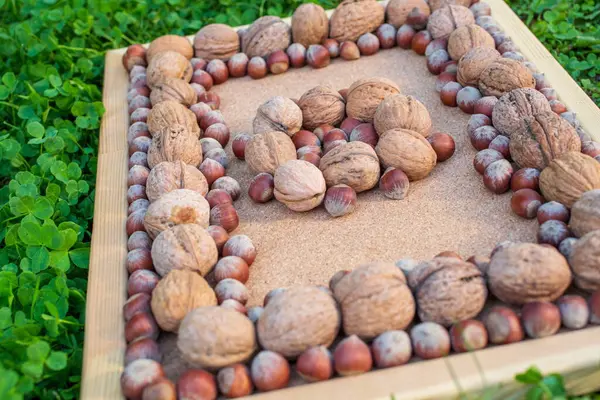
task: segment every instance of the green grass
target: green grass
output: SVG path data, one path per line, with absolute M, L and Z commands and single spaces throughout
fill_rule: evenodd
M 66 399 L 78 397 L 81 369 L 87 278 L 92 222 L 99 125 L 104 109 L 101 102 L 104 51 L 148 41 L 165 33 L 192 34 L 209 22 L 220 22 L 235 25 L 247 24 L 264 14 L 289 16 L 302 0 L 263 1 L 210 0 L 198 1 L 168 0 L 149 1 L 93 0 L 0 0 L 0 205 L 0 399 Z M 600 104 L 598 53 L 600 49 L 599 25 L 600 5 L 591 0 L 570 2 L 566 0 L 530 1 L 512 1 L 513 6 L 594 100 Z M 336 0 L 319 1 L 326 8 L 334 8 Z

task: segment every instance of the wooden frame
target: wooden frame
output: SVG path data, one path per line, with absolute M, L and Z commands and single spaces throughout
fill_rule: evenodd
M 106 58 L 103 102 L 106 110 L 101 127 L 98 160 L 96 194 L 87 301 L 83 370 L 81 396 L 83 400 L 102 399 L 121 399 L 120 376 L 123 369 L 125 346 L 122 307 L 126 300 L 127 272 L 125 267 L 127 235 L 124 228 L 127 215 L 126 187 L 128 151 L 125 135 L 129 124 L 126 99 L 128 76 L 120 61 L 125 48 L 107 52 Z M 256 400 L 321 398 L 336 399 L 389 399 L 393 393 L 396 399 L 447 398 L 455 397 L 462 391 L 478 391 L 487 386 L 508 383 L 492 397 L 505 399 L 522 394 L 523 388 L 511 382 L 515 374 L 534 364 L 546 373 L 559 372 L 565 374 L 568 391 L 572 394 L 581 394 L 600 389 L 600 326 L 537 340 L 527 341 L 512 345 L 489 348 L 475 353 L 456 355 L 443 359 L 414 363 L 401 367 L 371 372 L 357 377 L 335 379 L 327 382 L 302 386 L 253 396 Z M 543 72 L 569 109 L 575 110 L 583 127 L 595 140 L 600 141 L 600 110 L 513 12 L 503 0 L 484 0 L 492 7 L 492 14 L 498 23 L 520 48 L 523 55 L 538 66 Z

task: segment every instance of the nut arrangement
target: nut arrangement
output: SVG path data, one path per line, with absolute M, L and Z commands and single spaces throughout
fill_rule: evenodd
M 293 369 L 308 383 L 406 364 L 413 357 L 428 359 L 556 334 L 559 328 L 580 329 L 600 321 L 600 144 L 592 142 L 543 77 L 493 21 L 486 3 L 462 1 L 391 0 L 386 8 L 372 0 L 344 0 L 329 18 L 317 4 L 303 4 L 293 14 L 291 27 L 278 17 L 264 16 L 242 31 L 218 23 L 201 28 L 192 44 L 185 38 L 171 34 L 154 40 L 148 47 L 130 45 L 122 61 L 130 76 L 128 145 L 129 151 L 127 242 L 128 297 L 123 310 L 127 348 L 121 381 L 124 395 L 130 399 L 234 398 L 288 387 Z M 427 56 L 426 68 L 438 77 L 436 84 L 442 102 L 472 115 L 466 131 L 477 153 L 473 165 L 490 191 L 500 194 L 512 190 L 511 208 L 519 217 L 539 220 L 538 244 L 502 242 L 488 256 L 464 258 L 448 250 L 429 260 L 402 259 L 395 263 L 373 262 L 334 274 L 327 286 L 305 286 L 273 289 L 265 298 L 262 306 L 246 307 L 250 291 L 245 285 L 258 251 L 248 236 L 235 233 L 240 221 L 234 205 L 243 187 L 227 174 L 230 131 L 220 110 L 220 97 L 209 89 L 234 77 L 259 78 L 301 67 L 324 68 L 336 57 L 352 60 L 397 46 Z M 328 86 L 313 87 L 296 100 L 275 96 L 259 107 L 253 122 L 253 134 L 237 134 L 231 142 L 232 153 L 256 174 L 248 186 L 248 196 L 258 204 L 275 199 L 293 211 L 304 212 L 322 205 L 333 218 L 346 215 L 357 209 L 357 194 L 378 186 L 388 199 L 405 199 L 411 182 L 428 177 L 435 165 L 452 157 L 456 145 L 449 134 L 432 131 L 432 121 L 425 106 L 386 78 L 366 77 L 339 91 Z M 177 346 L 189 368 L 174 383 L 165 376 L 158 339 L 161 331 L 177 333 Z M 490 296 L 505 304 L 486 308 Z

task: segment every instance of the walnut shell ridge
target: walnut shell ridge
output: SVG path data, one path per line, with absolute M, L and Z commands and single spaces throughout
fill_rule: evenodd
M 257 348 L 254 324 L 244 315 L 235 310 L 216 306 L 198 308 L 189 312 L 181 323 L 178 333 L 177 346 L 185 361 L 195 368 L 203 368 L 214 370 L 237 363 L 242 363 L 248 360 Z
M 371 146 L 363 142 L 358 141 L 354 141 L 336 147 L 323 156 L 320 161 L 319 168 L 322 172 L 328 187 L 334 186 L 340 184 L 344 184 L 353 188 L 357 193 L 368 190 L 376 186 L 379 180 L 380 174 L 380 169 L 379 160 L 375 151 Z
M 457 79 L 460 84 L 464 86 L 469 86 L 478 87 L 481 74 L 490 63 L 501 57 L 500 53 L 494 48 L 482 47 L 477 47 L 471 49 L 461 57 L 458 63 Z
M 584 290 L 589 291 L 593 291 L 600 290 L 600 230 L 596 230 L 588 233 L 579 239 L 575 244 L 569 259 L 570 264 L 574 274 L 574 279 L 575 285 Z
M 571 151 L 581 151 L 581 141 L 574 128 L 566 121 L 552 111 L 524 117 L 523 116 L 521 127 L 516 131 L 511 134 L 510 149 L 511 158 L 522 168 L 535 168 L 542 171 L 553 159 Z
M 159 275 L 163 276 L 175 269 L 185 270 L 189 270 L 200 273 L 202 276 L 206 276 L 212 269 L 218 260 L 218 250 L 213 238 L 208 234 L 203 226 L 196 224 L 184 224 L 182 225 L 177 225 L 160 233 L 153 242 L 151 253 L 155 269 Z
M 522 88 L 513 90 L 503 95 L 494 106 L 492 117 L 492 121 L 495 128 L 502 134 L 510 138 L 512 133 L 520 129 L 524 117 L 528 116 L 532 116 L 540 113 L 551 112 L 550 104 L 544 95 L 538 91 L 532 88 Z
M 437 155 L 428 141 L 420 134 L 411 130 L 401 129 L 393 129 L 384 133 L 380 138 L 375 150 L 382 164 L 386 169 L 390 167 L 397 168 L 403 171 L 411 181 L 421 180 L 430 174 L 437 162 Z
M 195 114 L 183 105 L 175 101 L 162 101 L 151 109 L 148 116 L 147 121 L 148 130 L 153 137 L 170 131 L 170 128 L 177 126 L 182 126 L 184 130 L 188 132 L 196 138 L 200 137 L 200 131 Z
M 429 113 L 425 106 L 417 99 L 409 95 L 396 94 L 386 97 L 379 105 L 376 110 L 374 117 L 374 125 L 376 132 L 380 135 L 392 129 L 405 129 L 415 131 L 419 133 L 425 137 L 429 136 L 432 126 L 432 121 Z
M 435 11 L 446 6 L 453 5 L 462 6 L 468 8 L 471 4 L 471 0 L 429 0 L 429 7 L 430 5 L 432 11 Z
M 535 88 L 535 80 L 527 67 L 522 63 L 513 59 L 503 58 L 499 58 L 487 66 L 480 76 L 479 88 L 484 96 L 495 96 L 499 97 L 513 90 L 521 88 Z
M 193 271 L 187 270 L 175 270 L 170 271 L 164 278 L 160 280 L 152 293 L 151 308 L 154 316 L 159 326 L 164 330 L 170 332 L 177 332 L 180 323 L 188 312 L 199 307 L 210 306 L 217 306 L 217 299 L 213 290 L 203 277 Z
M 185 106 L 188 107 L 197 102 L 197 93 L 190 84 L 182 80 L 170 77 L 166 77 L 155 84 L 150 94 L 150 100 L 153 106 L 165 101 L 174 101 L 180 103 Z
M 302 212 L 311 210 L 320 205 L 324 198 L 326 189 L 326 183 L 322 173 L 316 166 L 309 162 L 301 160 L 290 160 L 278 167 L 274 176 L 274 194 L 276 199 L 293 211 Z
M 380 262 L 372 262 L 358 267 L 339 280 L 334 287 L 334 296 L 341 308 L 343 328 L 346 335 L 356 335 L 366 340 L 372 339 L 384 332 L 392 330 L 404 330 L 412 321 L 415 314 L 415 301 L 402 271 L 392 263 Z
M 307 48 L 312 44 L 320 44 L 329 36 L 329 22 L 325 10 L 319 5 L 312 3 L 303 3 L 293 12 L 291 25 L 293 42 L 301 44 Z
M 161 232 L 176 225 L 189 224 L 197 224 L 204 228 L 209 227 L 209 216 L 210 208 L 208 203 L 204 197 L 198 193 L 187 189 L 177 189 L 163 195 L 149 206 L 144 219 L 144 225 L 149 236 L 153 239 Z
M 225 61 L 240 51 L 240 40 L 236 31 L 228 25 L 222 24 L 209 24 L 198 31 L 194 38 L 194 42 L 195 56 L 209 61 L 215 59 L 219 59 Z
M 518 243 L 499 250 L 491 258 L 487 273 L 490 291 L 500 300 L 510 304 L 521 305 L 528 302 L 539 301 L 553 301 L 562 295 L 571 283 L 571 272 L 565 258 L 555 249 L 531 243 Z
M 149 64 L 157 54 L 168 51 L 174 51 L 182 55 L 189 60 L 193 57 L 194 52 L 191 44 L 187 38 L 179 35 L 164 35 L 153 40 L 150 44 L 146 52 L 146 58 Z
M 188 165 L 197 166 L 202 162 L 203 157 L 201 144 L 196 135 L 192 133 L 183 125 L 171 125 L 160 135 L 155 135 L 152 140 L 148 153 L 147 159 L 149 167 L 153 168 L 160 163 L 164 161 L 182 161 Z
M 329 36 L 334 39 L 340 42 L 347 41 L 355 41 L 362 35 L 375 30 L 385 21 L 385 12 L 384 7 L 375 0 L 343 0 L 336 8 L 330 18 L 330 27 Z
M 571 209 L 571 217 L 569 223 L 569 227 L 574 235 L 577 237 L 581 237 L 595 230 L 600 230 L 600 189 L 596 189 L 584 193 L 573 205 Z
M 580 199 L 585 192 L 596 189 L 600 189 L 600 163 L 587 155 L 577 152 L 569 152 L 553 160 L 546 169 L 543 170 L 540 175 L 540 188 L 543 195 L 547 201 L 556 201 L 563 204 L 568 207 L 571 208 L 576 201 Z
M 336 126 L 341 123 L 345 116 L 346 106 L 344 99 L 339 93 L 329 86 L 324 86 L 320 85 L 313 88 L 304 93 L 299 100 L 298 104 L 302 111 L 303 125 L 305 128 L 312 131 L 321 125 L 328 124 L 332 126 Z
M 388 79 L 375 77 L 373 78 L 365 78 L 354 82 L 350 87 L 347 94 L 346 113 L 348 116 L 359 120 L 363 122 L 369 122 L 373 121 L 376 109 L 383 100 L 388 96 L 400 93 L 400 89 L 396 83 Z
M 466 7 L 458 5 L 448 5 L 434 11 L 428 19 L 427 28 L 434 40 L 435 39 L 447 37 L 456 29 L 462 26 L 475 24 L 475 19 L 473 13 Z
M 495 49 L 495 42 L 491 35 L 486 30 L 475 24 L 462 26 L 451 33 L 448 40 L 448 52 L 452 59 L 457 61 L 473 48 L 481 47 L 486 48 Z
M 409 280 L 414 290 L 419 317 L 423 321 L 435 322 L 444 326 L 449 326 L 460 321 L 476 317 L 483 308 L 488 294 L 485 282 L 481 272 L 475 265 L 458 259 L 443 257 L 439 257 L 416 266 L 409 274 Z
M 280 131 L 291 137 L 301 129 L 303 116 L 300 107 L 291 99 L 280 96 L 276 96 L 269 99 L 258 108 L 257 113 L 253 121 L 253 128 L 254 134 L 266 133 L 276 131 Z
M 276 352 L 288 358 L 296 357 L 309 348 L 319 346 L 330 347 L 337 335 L 341 324 L 340 315 L 335 301 L 329 294 L 316 287 L 307 286 L 289 288 L 271 299 L 265 308 L 257 323 L 257 333 L 259 342 L 263 348 Z
M 251 169 L 256 173 L 266 172 L 273 175 L 278 167 L 288 161 L 296 159 L 296 150 L 292 141 L 288 135 L 282 132 L 275 131 L 273 132 L 263 133 L 253 136 L 246 146 L 245 153 L 245 159 Z
M 291 44 L 291 34 L 289 25 L 279 18 L 274 16 L 264 16 L 254 21 L 242 38 L 242 51 L 250 58 L 257 56 L 261 57 L 265 57 L 278 50 L 284 50 Z
M 147 81 L 148 86 L 152 89 L 161 81 L 166 78 L 170 77 L 182 80 L 186 82 L 190 81 L 193 74 L 193 69 L 190 61 L 179 53 L 172 51 L 165 51 L 156 55 L 149 64 L 146 71 Z
M 187 189 L 196 192 L 202 196 L 206 195 L 208 191 L 208 184 L 204 175 L 194 166 L 188 165 L 181 161 L 170 162 L 166 161 L 158 164 L 149 173 L 146 184 L 146 194 L 150 202 L 154 202 L 163 195 L 177 189 Z
M 429 17 L 431 11 L 429 6 L 425 0 L 390 0 L 387 5 L 386 10 L 386 19 L 389 24 L 393 25 L 396 29 L 405 24 L 409 13 L 415 8 L 418 8 L 421 13 Z

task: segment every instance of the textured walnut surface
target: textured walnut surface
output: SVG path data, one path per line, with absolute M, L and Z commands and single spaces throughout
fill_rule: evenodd
M 255 21 L 244 34 L 242 38 L 242 51 L 250 58 L 257 56 L 264 57 L 277 50 L 284 50 L 291 44 L 291 34 L 289 25 L 279 18 L 272 16 L 263 16 Z
M 372 188 L 377 184 L 380 174 L 379 161 L 375 152 L 371 146 L 363 142 L 357 141 L 344 144 L 333 149 L 323 156 L 321 159 L 319 167 L 322 172 L 328 187 L 343 184 L 350 186 L 357 192 L 361 192 Z
M 250 169 L 257 173 L 265 172 L 273 174 L 280 165 L 290 160 L 296 159 L 296 150 L 292 141 L 288 135 L 279 131 L 275 131 L 259 134 L 253 136 L 251 140 L 247 145 L 245 151 L 245 159 Z
M 503 95 L 495 105 L 492 114 L 492 120 L 494 127 L 504 135 L 510 138 L 512 133 L 521 128 L 522 122 L 524 117 L 551 111 L 550 104 L 543 94 L 532 88 L 514 89 Z
M 294 12 L 291 25 L 293 42 L 302 44 L 307 48 L 312 44 L 320 44 L 328 37 L 329 31 L 329 21 L 324 9 L 319 5 L 311 3 L 306 3 L 299 6 Z
M 425 0 L 390 0 L 387 5 L 386 10 L 386 21 L 397 29 L 401 26 L 406 23 L 408 14 L 415 8 L 418 8 L 421 13 L 429 17 L 431 11 L 429 6 Z
M 376 147 L 376 151 L 382 164 L 386 168 L 392 167 L 402 170 L 407 176 L 409 180 L 414 181 L 422 179 L 429 175 L 435 166 L 437 161 L 437 155 L 427 140 L 419 133 L 410 130 L 402 129 L 393 129 L 383 133 L 380 137 L 379 141 Z
M 522 63 L 518 61 L 506 58 L 499 58 L 487 66 L 480 76 L 479 88 L 484 96 L 501 96 L 515 89 L 524 88 L 535 88 L 535 80 L 527 67 Z
M 179 53 L 189 60 L 193 57 L 193 49 L 188 39 L 182 36 L 174 35 L 164 35 L 152 41 L 147 49 L 146 56 L 148 63 L 158 54 L 167 51 L 174 51 Z
M 575 202 L 571 210 L 571 217 L 569 222 L 569 226 L 572 232 L 575 236 L 580 237 L 594 230 L 600 230 L 600 189 L 596 189 L 584 193 L 579 200 Z
M 460 27 L 451 33 L 448 40 L 448 52 L 453 60 L 457 61 L 469 51 L 474 48 L 484 48 L 495 49 L 495 42 L 491 35 L 484 29 L 477 25 L 473 24 Z
M 163 161 L 182 161 L 189 165 L 195 166 L 199 166 L 202 161 L 203 157 L 201 144 L 196 135 L 192 133 L 183 125 L 171 125 L 161 134 L 153 137 L 148 153 L 148 164 L 151 169 Z
M 303 117 L 303 125 L 306 129 L 313 130 L 321 125 L 328 124 L 333 126 L 338 124 L 344 120 L 346 104 L 342 96 L 330 86 L 324 85 L 319 85 L 305 92 L 299 99 L 298 104 L 302 111 Z
M 443 7 L 450 5 L 457 5 L 465 7 L 469 7 L 472 1 L 468 0 L 429 0 L 429 4 L 431 8 L 432 11 L 435 11 Z
M 308 211 L 320 205 L 323 200 L 326 189 L 326 183 L 322 173 L 316 166 L 306 161 L 300 160 L 290 160 L 276 169 L 274 177 L 274 194 L 276 199 L 284 204 L 293 211 Z
M 481 74 L 489 64 L 501 56 L 499 52 L 495 48 L 483 47 L 477 47 L 469 50 L 461 57 L 458 63 L 457 79 L 460 84 L 464 86 L 469 86 L 478 87 Z
M 258 109 L 256 115 L 253 121 L 253 128 L 254 134 L 266 133 L 276 131 L 280 131 L 285 133 L 291 137 L 295 133 L 302 127 L 302 111 L 298 105 L 290 99 L 280 96 L 276 96 L 263 103 Z
M 356 41 L 362 34 L 374 31 L 380 25 L 384 22 L 385 16 L 384 7 L 375 0 L 344 0 L 336 8 L 330 19 L 330 37 L 339 41 L 340 43 L 344 41 Z
M 419 100 L 409 95 L 396 94 L 386 97 L 379 105 L 376 110 L 373 123 L 377 133 L 381 135 L 389 130 L 398 128 L 416 131 L 425 137 L 429 136 L 431 130 L 432 124 L 431 118 L 427 109 Z
M 223 24 L 209 24 L 198 31 L 194 38 L 195 57 L 204 59 L 209 61 L 213 59 L 227 60 L 240 51 L 240 42 L 238 34 L 234 29 L 227 25 Z
M 428 19 L 427 29 L 431 34 L 434 39 L 447 37 L 456 29 L 462 26 L 471 25 L 475 23 L 475 19 L 472 12 L 468 8 L 461 5 L 448 5 L 435 10 Z
M 173 161 L 175 162 L 164 161 L 155 166 L 150 172 L 146 184 L 146 194 L 151 203 L 163 195 L 177 189 L 190 189 L 204 196 L 208 193 L 208 184 L 206 179 L 196 166 L 188 165 L 181 161 Z
M 389 96 L 400 93 L 400 89 L 398 84 L 386 78 L 373 77 L 358 80 L 353 83 L 348 90 L 346 109 L 346 114 L 350 117 L 357 119 L 364 122 L 372 122 L 377 108 L 384 99 Z
M 577 286 L 588 291 L 600 290 L 600 230 L 596 230 L 586 234 L 574 245 L 573 250 L 569 258 L 569 261 L 575 277 L 574 281 Z
M 189 82 L 193 73 L 193 69 L 191 64 L 187 58 L 174 51 L 166 51 L 157 54 L 149 64 L 146 71 L 147 83 L 150 88 L 154 88 L 160 81 L 168 77 L 180 79 Z
M 152 136 L 159 135 L 165 132 L 168 132 L 178 126 L 180 126 L 186 131 L 196 137 L 200 136 L 200 130 L 194 113 L 184 106 L 175 101 L 164 101 L 153 107 L 149 113 L 147 121 L 148 129 Z

